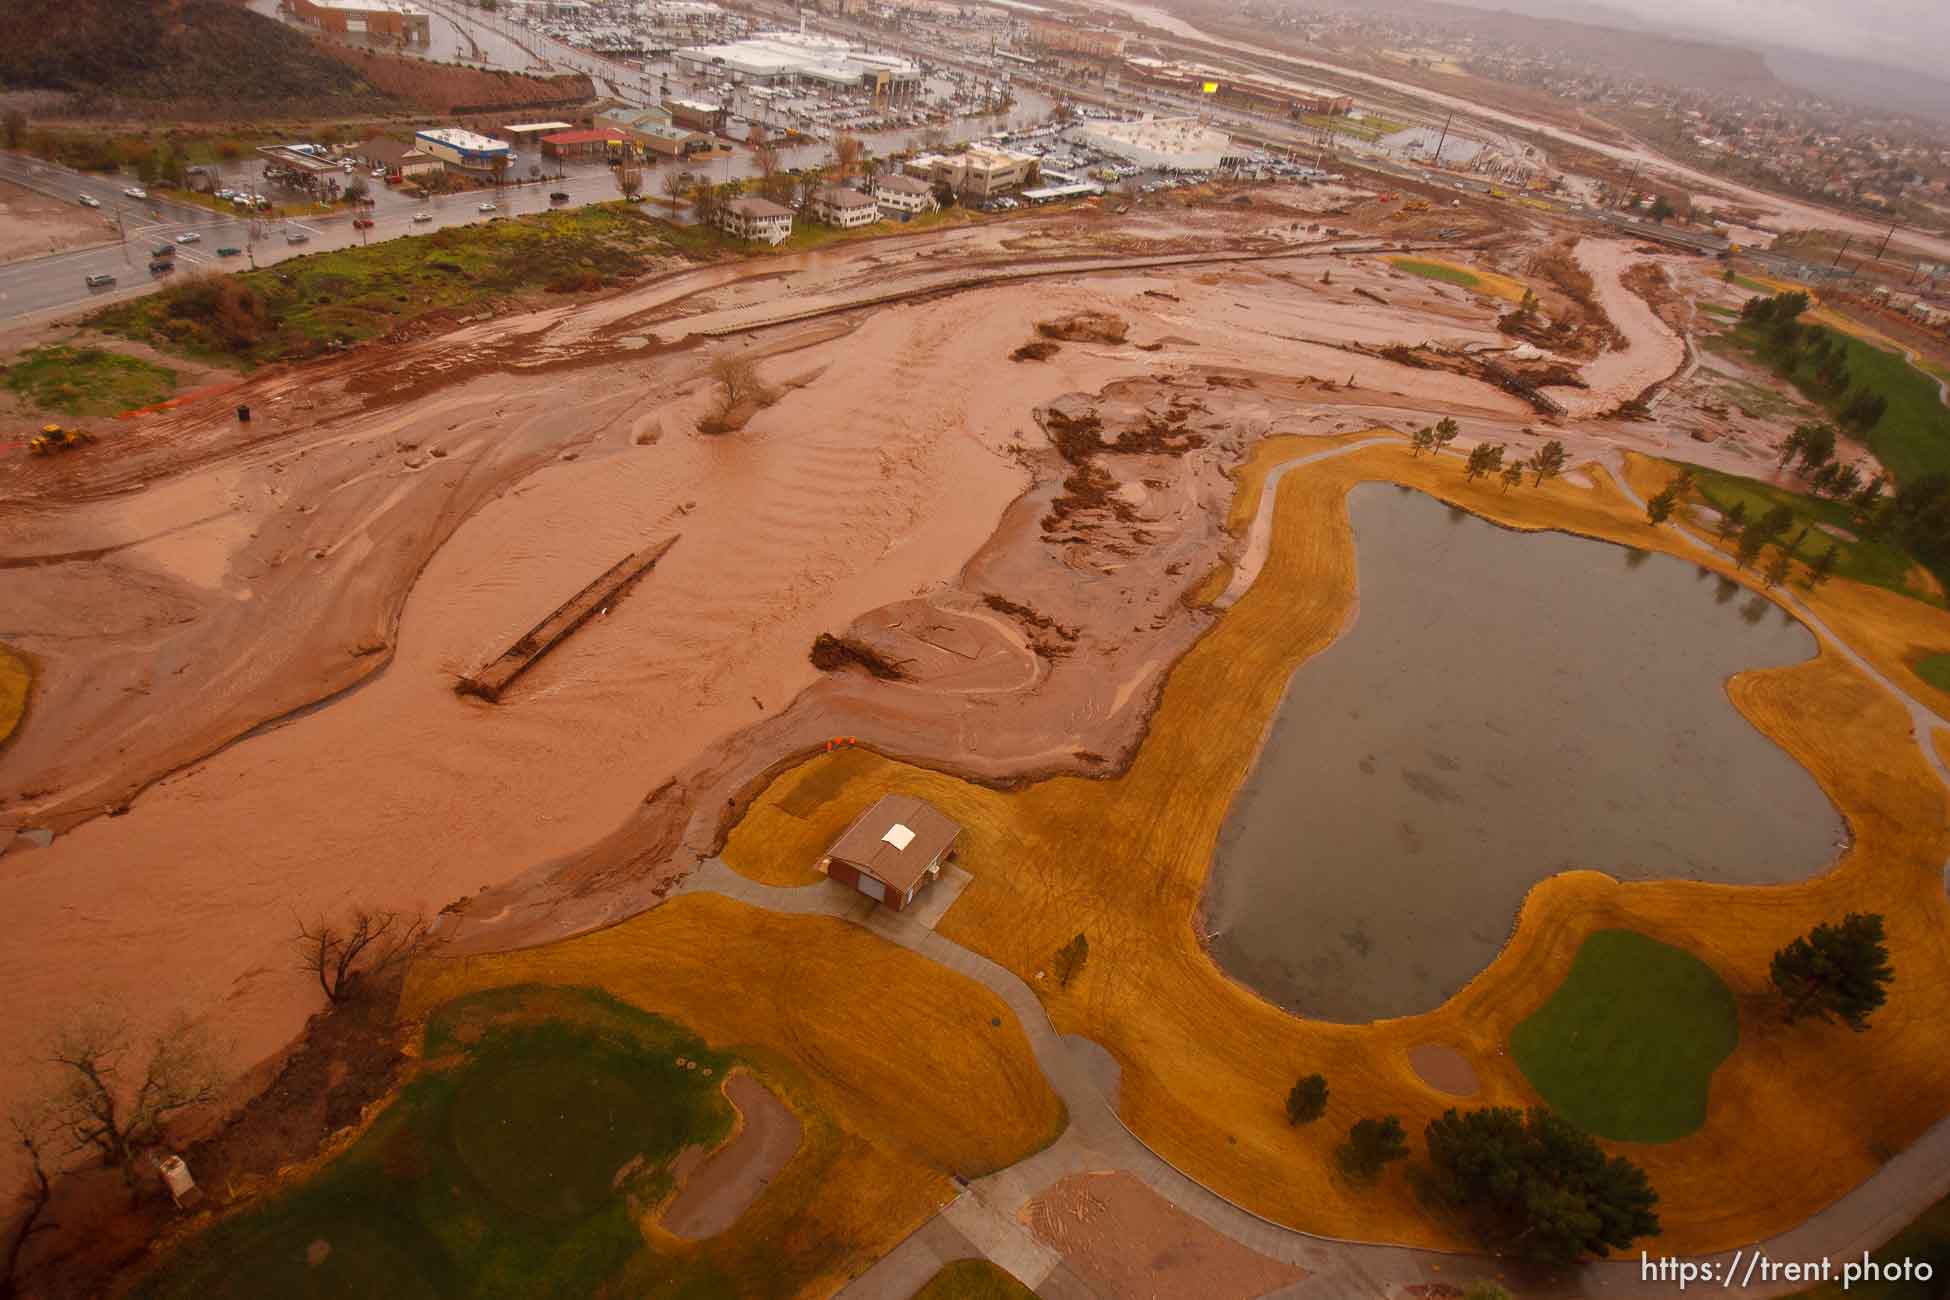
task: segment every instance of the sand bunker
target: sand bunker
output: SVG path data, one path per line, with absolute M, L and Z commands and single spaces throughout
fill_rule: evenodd
M 1174 1206 L 1133 1175 L 1121 1172 L 1077 1174 L 1064 1178 L 1024 1205 L 1018 1216 L 1040 1241 L 1061 1253 L 1067 1266 L 1105 1300 L 1148 1300 L 1160 1296 L 1198 1296 L 1205 1300 L 1250 1300 L 1307 1278 L 1307 1270 L 1261 1255 Z
M 1453 1096 L 1467 1097 L 1476 1095 L 1479 1089 L 1479 1080 L 1473 1067 L 1459 1051 L 1446 1045 L 1429 1043 L 1415 1046 L 1408 1053 L 1409 1063 L 1420 1079 L 1436 1090 Z
M 802 1136 L 801 1122 L 770 1090 L 741 1069 L 728 1076 L 722 1090 L 740 1114 L 731 1139 L 709 1155 L 695 1158 L 695 1147 L 681 1155 L 671 1169 L 681 1188 L 660 1217 L 662 1227 L 680 1237 L 695 1240 L 714 1236 L 731 1227 L 798 1150 Z

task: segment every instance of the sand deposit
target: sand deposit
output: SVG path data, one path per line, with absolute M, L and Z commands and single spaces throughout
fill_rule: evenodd
M 1214 1300 L 1249 1300 L 1305 1279 L 1306 1270 L 1259 1254 L 1172 1205 L 1131 1173 L 1081 1173 L 1064 1178 L 1023 1206 L 1019 1216 L 1037 1239 L 1059 1252 L 1071 1271 L 1107 1300 L 1147 1300 L 1155 1296 L 1196 1295 Z
M 116 238 L 115 220 L 11 182 L 0 180 L 0 262 L 9 262 L 108 242 Z

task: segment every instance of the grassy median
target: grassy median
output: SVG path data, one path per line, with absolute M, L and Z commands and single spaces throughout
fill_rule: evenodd
M 658 254 L 672 254 L 665 224 L 625 204 L 612 203 L 465 225 L 294 258 L 261 269 L 187 276 L 151 294 L 106 308 L 86 319 L 90 327 L 202 358 L 249 365 L 314 356 L 387 333 L 407 323 L 489 301 L 526 294 L 584 292 L 619 283 L 649 270 Z

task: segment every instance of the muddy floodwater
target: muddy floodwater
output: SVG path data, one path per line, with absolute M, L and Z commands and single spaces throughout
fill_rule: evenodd
M 1275 1002 L 1308 1017 L 1352 1023 L 1434 1009 L 1488 964 L 1508 937 L 1527 889 L 1555 872 L 1590 867 L 1624 879 L 1679 878 L 1726 883 L 1785 882 L 1816 874 L 1836 857 L 1845 824 L 1811 776 L 1735 711 L 1724 686 L 1737 671 L 1802 662 L 1817 651 L 1813 635 L 1769 603 L 1687 562 L 1560 534 L 1516 534 L 1394 485 L 1362 485 L 1348 497 L 1358 549 L 1358 614 L 1351 629 L 1295 672 L 1256 765 L 1236 798 L 1220 838 L 1205 907 L 1212 951 L 1225 969 Z

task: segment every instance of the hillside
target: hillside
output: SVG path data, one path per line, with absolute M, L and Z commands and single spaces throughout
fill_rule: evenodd
M 0 6 L 0 88 L 71 91 L 80 107 L 93 111 L 167 104 L 170 115 L 181 118 L 223 114 L 275 106 L 281 113 L 359 111 L 392 106 L 391 97 L 372 86 L 354 68 L 326 56 L 308 36 L 225 0 L 9 0 Z
M 359 79 L 379 91 L 407 104 L 441 113 L 483 111 L 501 108 L 578 106 L 595 98 L 592 80 L 585 74 L 568 74 L 544 77 L 507 71 L 441 63 L 357 48 L 323 44 L 320 51 L 352 70 Z

